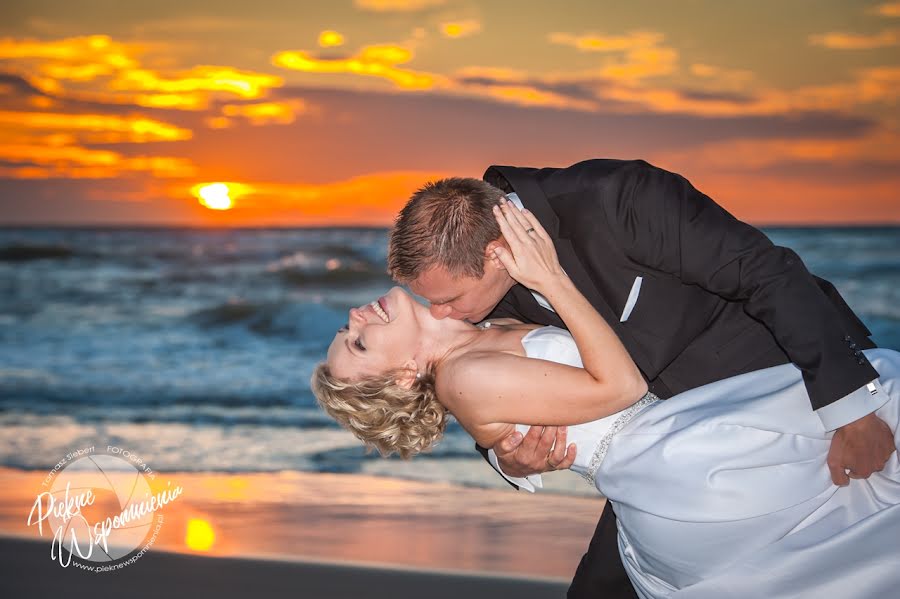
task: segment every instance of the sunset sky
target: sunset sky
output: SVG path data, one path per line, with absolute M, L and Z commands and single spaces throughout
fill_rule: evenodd
M 0 224 L 145 224 L 283 226 L 343 224 L 388 225 L 409 194 L 427 180 L 447 175 L 480 176 L 488 165 L 562 166 L 593 157 L 640 158 L 683 175 L 735 214 L 754 223 L 900 223 L 900 2 L 805 0 L 730 2 L 720 0 L 551 2 L 446 0 L 233 1 L 157 0 L 153 2 L 14 0 L 4 3 L 0 32 Z

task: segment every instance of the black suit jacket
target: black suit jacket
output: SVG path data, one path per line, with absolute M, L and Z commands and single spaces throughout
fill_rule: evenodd
M 738 220 L 680 176 L 640 161 L 590 160 L 565 168 L 522 168 L 492 165 L 483 178 L 506 192 L 516 192 L 524 205 L 535 214 L 553 239 L 561 265 L 581 291 L 617 333 L 655 393 L 663 398 L 719 379 L 791 361 L 801 368 L 813 409 L 821 408 L 864 386 L 879 375 L 858 350 L 872 346 L 868 331 L 831 284 L 810 274 L 793 250 L 776 246 L 757 229 Z M 608 505 L 579 567 L 568 596 L 636 597 L 618 558 L 614 513 Z M 512 317 L 529 322 L 565 326 L 556 314 L 541 307 L 528 290 L 516 284 L 488 317 Z M 641 290 L 626 322 L 619 322 L 636 277 L 642 277 Z
M 867 330 L 830 283 L 811 274 L 793 250 L 776 246 L 759 230 L 737 219 L 681 177 L 639 160 L 630 161 L 599 159 L 585 161 L 566 168 L 526 168 L 492 165 L 483 176 L 486 181 L 508 192 L 516 192 L 524 205 L 535 214 L 554 240 L 561 265 L 581 291 L 617 333 L 656 394 L 664 398 L 701 385 L 752 370 L 790 362 L 800 367 L 814 410 L 826 406 L 879 377 L 877 373 L 857 348 L 873 347 Z M 541 308 L 528 290 L 516 284 L 488 317 L 513 317 L 529 322 L 565 326 L 555 313 Z M 619 321 L 636 277 L 643 277 L 639 296 L 626 322 Z

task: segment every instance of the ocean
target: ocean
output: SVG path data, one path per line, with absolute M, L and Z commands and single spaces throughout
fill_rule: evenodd
M 393 284 L 385 273 L 387 229 L 251 229 L 209 230 L 166 228 L 78 228 L 12 229 L 0 229 L 0 466 L 32 470 L 51 469 L 66 453 L 95 444 L 114 445 L 141 455 L 155 470 L 238 472 L 291 470 L 339 473 L 362 473 L 490 486 L 504 485 L 476 453 L 469 437 L 454 422 L 436 450 L 407 463 L 369 453 L 317 409 L 307 381 L 338 327 L 347 321 L 347 309 L 374 300 Z M 868 326 L 879 346 L 900 349 L 900 227 L 864 228 L 765 228 L 774 243 L 795 248 L 812 272 L 832 281 Z

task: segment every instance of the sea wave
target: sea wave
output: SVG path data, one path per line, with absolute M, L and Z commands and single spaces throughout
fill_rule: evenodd
M 254 333 L 264 336 L 277 336 L 308 340 L 313 339 L 324 339 L 336 330 L 335 324 L 344 316 L 344 309 L 318 303 L 272 302 L 255 302 L 239 299 L 233 299 L 209 308 L 203 308 L 189 315 L 188 320 L 203 328 L 229 327 L 239 325 Z
M 389 285 L 390 280 L 383 268 L 379 268 L 367 263 L 356 262 L 346 265 L 339 263 L 327 270 L 315 271 L 296 270 L 292 269 L 279 271 L 279 275 L 282 281 L 292 286 L 306 288 L 310 287 L 345 288 L 382 282 Z
M 77 444 L 111 442 L 141 450 L 158 459 L 158 467 L 175 469 L 364 471 L 411 477 L 416 467 L 366 454 L 357 440 L 338 428 L 318 410 L 307 381 L 316 363 L 323 358 L 336 329 L 347 320 L 346 309 L 370 302 L 393 284 L 386 274 L 387 229 L 244 230 L 138 229 L 0 229 L 0 428 L 0 465 L 47 467 Z M 844 229 L 767 229 L 774 242 L 794 248 L 812 272 L 832 281 L 870 329 L 877 344 L 900 350 L 900 228 Z M 474 454 L 471 440 L 454 424 L 439 447 L 426 458 L 415 461 L 431 471 L 448 471 L 448 479 L 468 480 L 461 465 L 474 459 L 493 481 L 503 482 Z
M 76 253 L 73 249 L 63 245 L 43 245 L 35 244 L 31 245 L 21 244 L 23 245 L 16 244 L 0 247 L 0 262 L 25 262 L 37 260 L 64 259 L 73 257 Z

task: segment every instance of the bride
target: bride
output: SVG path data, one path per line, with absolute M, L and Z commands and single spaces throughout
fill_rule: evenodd
M 578 448 L 572 467 L 612 502 L 618 521 L 619 550 L 630 578 L 640 597 L 887 597 L 900 593 L 900 463 L 895 451 L 882 471 L 839 488 L 833 484 L 826 462 L 831 436 L 812 412 L 799 369 L 789 364 L 725 379 L 661 401 L 648 392 L 644 379 L 617 337 L 560 268 L 552 242 L 534 215 L 505 206 L 494 211 L 510 250 L 498 249 L 496 257 L 517 281 L 545 296 L 569 328 L 536 327 L 507 319 L 476 326 L 450 319 L 438 320 L 399 287 L 363 308 L 354 308 L 313 375 L 312 388 L 321 406 L 337 421 L 384 455 L 397 453 L 406 458 L 427 449 L 440 438 L 451 413 L 483 448 L 527 425 L 568 425 L 568 439 Z M 869 388 L 886 400 L 876 415 L 890 425 L 897 445 L 900 441 L 900 353 L 876 348 L 865 353 L 882 377 Z

